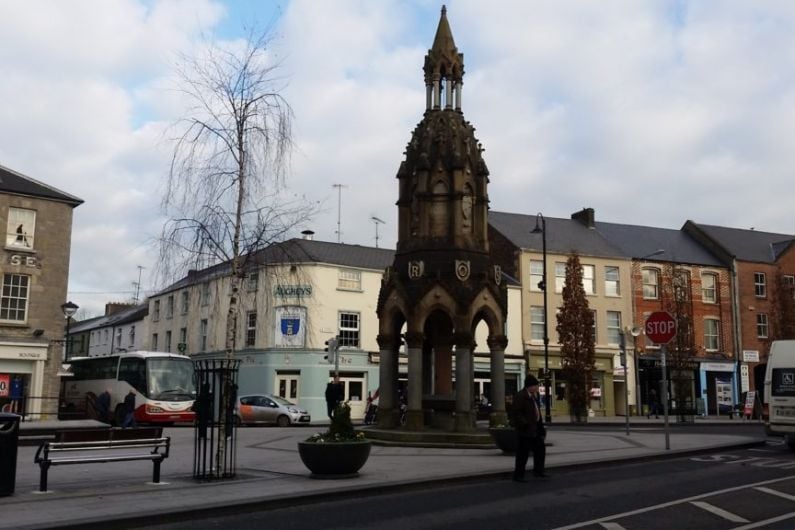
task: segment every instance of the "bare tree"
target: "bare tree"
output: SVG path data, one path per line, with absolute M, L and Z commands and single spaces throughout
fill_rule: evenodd
M 677 331 L 675 336 L 666 348 L 668 364 L 672 386 L 672 397 L 676 404 L 676 408 L 672 412 L 677 415 L 680 421 L 685 421 L 685 416 L 691 416 L 695 413 L 693 401 L 694 383 L 692 375 L 694 365 L 698 352 L 695 342 L 693 315 L 692 284 L 690 272 L 684 268 L 675 265 L 671 265 L 663 271 L 661 282 L 661 298 L 663 307 L 675 320 L 677 324 Z
M 279 76 L 280 64 L 273 59 L 269 31 L 258 34 L 250 31 L 245 42 L 227 47 L 210 44 L 201 56 L 183 57 L 176 70 L 181 98 L 187 105 L 185 116 L 175 124 L 174 148 L 162 206 L 168 217 L 160 238 L 160 274 L 173 280 L 191 268 L 199 269 L 218 263 L 228 263 L 230 283 L 224 345 L 226 359 L 233 359 L 241 282 L 247 270 L 247 261 L 257 250 L 284 238 L 285 234 L 312 215 L 312 207 L 303 199 L 289 196 L 284 185 L 289 168 L 292 148 L 292 109 L 282 94 L 286 82 Z M 221 411 L 229 407 L 233 390 L 227 380 L 222 386 Z M 222 424 L 217 457 L 219 469 L 224 458 L 226 435 Z
M 776 271 L 775 280 L 775 287 L 772 294 L 772 318 L 770 336 L 767 347 L 769 350 L 769 342 L 776 340 L 780 340 L 795 339 L 795 284 L 792 283 L 792 276 L 784 275 L 780 269 Z
M 557 316 L 557 330 L 560 337 L 563 372 L 569 387 L 568 400 L 572 417 L 578 422 L 586 421 L 589 398 L 591 376 L 595 366 L 595 344 L 593 332 L 594 321 L 583 285 L 583 269 L 577 254 L 573 252 L 567 260 L 566 267 L 565 283 L 562 294 L 563 304 Z

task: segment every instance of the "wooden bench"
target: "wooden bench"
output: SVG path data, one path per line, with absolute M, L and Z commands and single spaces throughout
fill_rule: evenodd
M 46 492 L 49 466 L 57 465 L 144 460 L 152 460 L 154 466 L 152 483 L 160 483 L 160 463 L 169 456 L 170 438 L 162 436 L 162 427 L 145 427 L 147 428 L 70 430 L 56 431 L 54 440 L 43 442 L 37 450 L 34 460 L 40 467 L 40 492 Z

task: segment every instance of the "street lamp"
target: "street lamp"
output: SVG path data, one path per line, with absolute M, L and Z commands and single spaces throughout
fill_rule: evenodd
M 625 414 L 626 434 L 630 436 L 629 405 L 629 396 L 628 385 L 629 381 L 628 376 L 628 367 L 626 347 L 626 333 L 629 332 L 633 338 L 633 351 L 634 349 L 635 339 L 640 335 L 641 329 L 634 325 L 632 328 L 626 327 L 619 331 L 620 337 L 620 359 L 624 374 L 625 400 Z M 633 352 L 633 362 L 634 360 L 634 350 Z
M 544 375 L 545 397 L 545 423 L 551 423 L 551 402 L 550 389 L 549 366 L 549 347 L 548 324 L 548 306 L 547 283 L 547 260 L 546 237 L 546 223 L 544 217 L 540 211 L 536 217 L 536 227 L 530 232 L 536 234 L 541 233 L 542 237 L 542 247 L 543 265 L 542 279 L 538 286 L 543 292 L 544 322 L 544 335 L 543 339 L 544 345 Z
M 79 308 L 79 306 L 70 301 L 69 301 L 61 305 L 62 311 L 66 320 L 66 335 L 65 340 L 66 344 L 65 349 L 65 362 L 68 363 L 70 355 L 70 321 L 71 319 Z

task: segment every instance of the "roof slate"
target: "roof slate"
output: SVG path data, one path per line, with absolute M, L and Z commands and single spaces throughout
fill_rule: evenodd
M 715 241 L 738 260 L 763 263 L 774 263 L 780 253 L 794 240 L 795 236 L 791 235 L 725 227 L 697 223 L 690 221 L 702 232 Z
M 394 250 L 296 238 L 279 243 L 276 243 L 256 252 L 251 258 L 252 264 L 261 265 L 323 263 L 340 266 L 377 270 L 383 270 L 387 267 L 392 265 L 394 257 Z M 231 265 L 226 262 L 190 274 L 159 292 L 159 295 L 229 274 Z
M 550 218 L 545 218 L 546 225 L 547 252 L 562 254 L 568 254 L 574 251 L 581 255 L 599 257 L 626 257 L 625 253 L 618 247 L 607 239 L 597 230 L 589 228 L 580 222 L 572 219 Z M 503 212 L 489 211 L 489 224 L 520 248 L 542 251 L 542 234 L 532 232 L 536 225 L 536 216 Z
M 69 204 L 74 207 L 83 203 L 83 200 L 15 171 L 0 165 L 0 191 L 11 194 L 36 197 L 39 198 L 49 199 Z
M 576 250 L 578 254 L 585 256 L 622 258 L 627 259 L 647 259 L 655 261 L 683 263 L 712 266 L 722 266 L 721 262 L 682 230 L 602 222 L 596 221 L 593 228 L 589 228 L 578 219 L 546 218 L 547 252 L 568 254 Z M 536 216 L 490 211 L 488 223 L 520 248 L 534 250 L 542 250 L 542 236 L 531 232 L 536 227 Z M 654 254 L 660 250 L 664 250 L 659 254 Z

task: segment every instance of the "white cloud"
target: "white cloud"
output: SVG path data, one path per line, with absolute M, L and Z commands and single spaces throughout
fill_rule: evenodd
M 795 6 L 785 2 L 723 1 L 719 10 L 710 1 L 507 1 L 454 0 L 448 3 L 448 16 L 458 49 L 465 54 L 464 113 L 476 128 L 491 173 L 490 196 L 492 209 L 563 216 L 590 205 L 601 220 L 677 227 L 687 220 L 792 233 L 790 168 L 795 167 L 791 139 L 795 134 Z M 145 266 L 145 288 L 156 257 L 148 244 L 163 225 L 158 208 L 169 152 L 162 130 L 180 112 L 181 98 L 170 89 L 169 68 L 178 52 L 197 50 L 202 39 L 239 14 L 239 4 L 204 1 L 49 1 L 0 3 L 0 33 L 14 46 L 0 46 L 0 163 L 86 199 L 75 212 L 70 291 L 129 292 L 139 264 Z M 296 112 L 292 191 L 324 203 L 325 211 L 311 224 L 319 239 L 336 240 L 337 195 L 332 183 L 344 184 L 342 222 L 344 242 L 374 244 L 373 214 L 388 222 L 378 228 L 382 246 L 394 246 L 396 234 L 397 171 L 406 144 L 424 111 L 423 58 L 432 42 L 441 6 L 432 1 L 293 0 L 279 19 L 273 53 L 284 60 L 282 72 L 290 82 L 286 93 Z M 124 293 L 74 296 L 79 305 L 100 307 L 105 301 L 123 299 Z M 275 3 L 253 3 L 248 6 L 261 22 L 271 19 Z

